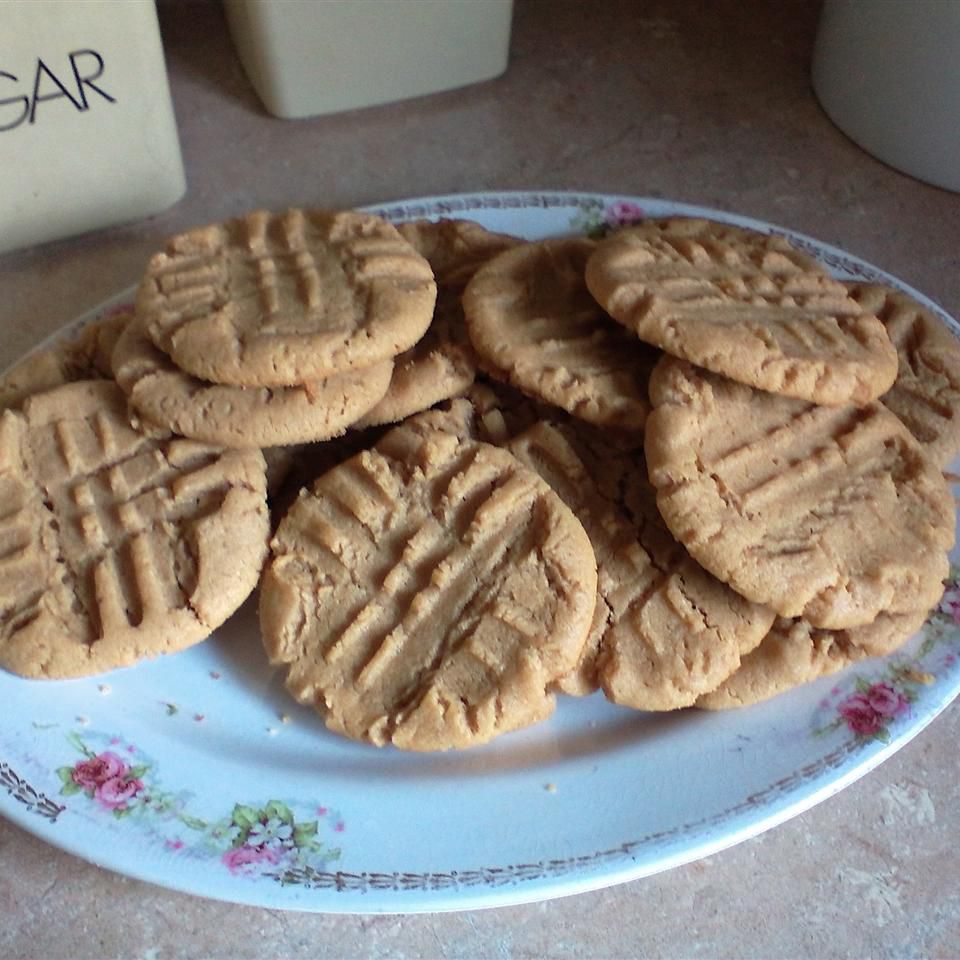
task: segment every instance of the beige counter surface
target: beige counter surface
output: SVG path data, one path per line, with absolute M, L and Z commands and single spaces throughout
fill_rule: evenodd
M 301 205 L 345 207 L 404 197 L 478 190 L 576 190 L 663 197 L 717 207 L 792 227 L 857 254 L 922 290 L 954 314 L 960 313 L 960 196 L 924 185 L 875 161 L 844 137 L 821 112 L 809 86 L 809 61 L 818 12 L 817 2 L 517 0 L 509 71 L 493 82 L 403 103 L 307 121 L 280 121 L 264 113 L 231 48 L 219 6 L 212 3 L 163 3 L 161 19 L 189 184 L 185 200 L 151 220 L 0 257 L 0 368 L 79 313 L 135 282 L 148 255 L 171 231 L 261 208 Z M 960 820 L 960 707 L 953 706 L 904 749 L 842 793 L 763 835 L 701 861 L 620 886 L 535 905 L 425 916 L 331 916 L 258 909 L 186 896 L 104 871 L 49 846 L 0 819 L 0 956 L 29 958 L 494 957 L 947 957 L 960 955 L 960 865 L 955 836 Z

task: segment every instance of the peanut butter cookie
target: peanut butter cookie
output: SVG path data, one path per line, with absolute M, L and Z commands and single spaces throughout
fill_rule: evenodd
M 136 308 L 152 340 L 184 370 L 205 381 L 244 386 L 294 386 L 390 360 L 417 342 L 429 326 L 437 290 L 429 264 L 385 220 L 365 213 L 291 210 L 281 214 L 256 212 L 239 219 L 193 230 L 175 237 L 149 261 L 138 292 Z
M 297 700 L 317 707 L 329 728 L 353 738 L 413 750 L 435 750 L 476 745 L 549 716 L 555 704 L 548 688 L 577 662 L 585 641 L 596 599 L 596 563 L 583 527 L 544 482 L 507 452 L 413 418 L 388 433 L 375 447 L 326 473 L 299 497 L 278 528 L 260 594 L 260 616 L 265 647 L 273 663 L 288 664 L 287 687 Z
M 696 706 L 704 709 L 717 710 L 748 706 L 771 698 L 798 686 L 837 672 L 866 657 L 886 655 L 892 652 L 919 630 L 925 618 L 924 612 L 909 614 L 880 614 L 872 624 L 847 630 L 831 631 L 812 627 L 807 621 L 778 619 L 757 648 L 746 656 L 738 670 L 715 690 L 698 698 Z
M 437 283 L 437 300 L 431 325 L 420 341 L 396 359 L 390 384 L 383 399 L 359 421 L 358 426 L 371 426 L 397 422 L 447 399 L 460 395 L 474 382 L 477 370 L 476 356 L 467 335 L 461 300 L 464 288 L 477 269 L 495 255 L 519 243 L 517 238 L 490 232 L 470 220 L 444 220 L 435 222 L 422 220 L 398 225 L 399 232 L 431 266 Z
M 512 440 L 507 448 L 536 471 L 551 485 L 582 523 L 596 554 L 598 569 L 598 602 L 591 631 L 578 667 L 559 682 L 559 690 L 580 695 L 600 686 L 611 701 L 637 709 L 661 711 L 689 706 L 703 693 L 715 688 L 740 666 L 741 658 L 761 641 L 774 619 L 773 612 L 743 598 L 696 563 L 668 531 L 657 510 L 654 491 L 648 480 L 642 446 L 591 425 L 574 421 L 555 425 L 539 423 Z
M 77 381 L 28 398 L 21 413 L 8 411 L 0 417 L 0 501 L 5 505 L 0 525 L 0 666 L 27 677 L 58 678 L 93 674 L 185 648 L 204 639 L 238 607 L 255 587 L 267 549 L 268 524 L 263 457 L 259 450 L 225 450 L 170 436 L 148 436 L 130 427 L 124 394 L 113 382 Z
M 110 359 L 114 345 L 132 315 L 132 310 L 120 309 L 87 324 L 74 336 L 60 338 L 51 346 L 30 354 L 12 367 L 0 380 L 0 410 L 19 407 L 28 396 L 79 380 L 112 378 Z
M 565 238 L 525 244 L 498 255 L 476 273 L 464 292 L 463 303 L 469 336 L 488 373 L 592 423 L 623 428 L 642 429 L 648 412 L 647 380 L 659 353 L 639 342 L 603 313 L 584 283 L 584 268 L 595 242 L 584 238 Z
M 794 248 L 784 237 L 756 232 L 707 220 L 678 218 L 651 222 L 617 232 L 600 243 L 586 266 L 586 284 L 604 309 L 641 339 L 673 355 L 762 390 L 824 404 L 868 404 L 889 389 L 897 373 L 897 355 L 882 323 L 850 297 L 844 284 L 832 278 L 814 259 Z
M 893 385 L 880 400 L 899 417 L 923 446 L 926 453 L 942 467 L 947 465 L 960 450 L 960 341 L 935 314 L 902 292 L 879 284 L 855 284 L 850 286 L 851 296 L 882 321 L 899 354 L 898 375 Z
M 244 387 L 206 382 L 179 369 L 148 337 L 142 321 L 135 318 L 121 335 L 113 354 L 113 369 L 117 383 L 123 388 L 134 411 L 148 421 L 186 437 L 233 447 L 268 447 L 326 440 L 342 433 L 382 398 L 390 381 L 392 360 L 296 386 L 284 387 Z
M 704 567 L 747 597 L 789 618 L 802 617 L 818 628 L 841 629 L 868 624 L 881 612 L 908 613 L 932 607 L 939 599 L 948 567 L 947 553 L 954 540 L 954 502 L 944 478 L 901 422 L 881 404 L 828 407 L 764 393 L 669 357 L 663 359 L 650 379 L 653 411 L 647 425 L 646 453 L 660 513 L 675 536 Z

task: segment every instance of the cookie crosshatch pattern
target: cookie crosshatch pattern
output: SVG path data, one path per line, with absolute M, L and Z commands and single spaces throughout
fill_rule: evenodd
M 427 757 L 339 742 L 287 700 L 278 678 L 271 679 L 249 618 L 234 618 L 201 647 L 104 678 L 44 685 L 0 673 L 0 694 L 6 706 L 0 729 L 0 812 L 47 842 L 124 874 L 195 894 L 271 907 L 327 911 L 417 911 L 502 905 L 587 890 L 646 875 L 717 851 L 796 815 L 872 769 L 931 722 L 960 693 L 960 577 L 957 548 L 943 597 L 921 632 L 893 658 L 868 661 L 754 708 L 715 715 L 691 709 L 657 716 L 617 708 L 598 697 L 564 698 L 551 722 L 476 750 Z M 490 230 L 534 239 L 575 234 L 602 235 L 641 216 L 708 216 L 791 237 L 843 279 L 879 281 L 922 296 L 854 257 L 772 226 L 656 199 L 588 194 L 517 193 L 417 199 L 380 206 L 396 220 L 450 216 L 474 219 Z M 459 827 L 466 813 L 488 839 L 482 848 Z M 625 786 L 640 780 L 648 786 L 643 804 Z

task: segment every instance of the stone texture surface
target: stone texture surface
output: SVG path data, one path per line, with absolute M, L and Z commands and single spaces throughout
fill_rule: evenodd
M 0 257 L 0 366 L 5 366 L 49 332 L 136 280 L 158 238 L 192 225 L 243 213 L 250 208 L 308 204 L 343 207 L 405 196 L 486 189 L 581 189 L 656 195 L 725 208 L 794 227 L 862 256 L 920 288 L 955 314 L 960 310 L 960 196 L 913 181 L 864 154 L 825 119 L 809 87 L 809 59 L 819 8 L 817 0 L 730 0 L 516 1 L 510 70 L 499 80 L 418 100 L 307 121 L 281 121 L 264 114 L 232 51 L 218 4 L 161 1 L 161 18 L 189 183 L 187 198 L 155 219 Z M 8 823 L 0 822 L 0 956 L 27 958 L 331 957 L 951 957 L 960 945 L 960 870 L 954 849 L 960 802 L 955 745 L 960 737 L 960 707 L 954 706 L 900 753 L 834 798 L 750 842 L 668 873 L 602 891 L 537 905 L 446 915 L 341 917 L 267 911 L 191 898 L 108 873 L 41 843 Z

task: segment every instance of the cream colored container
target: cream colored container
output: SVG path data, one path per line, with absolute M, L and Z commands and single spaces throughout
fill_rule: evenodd
M 147 0 L 0 0 L 0 252 L 157 213 L 180 198 L 186 185 L 154 3 Z
M 224 0 L 233 39 L 248 76 L 268 110 L 281 118 L 299 118 L 379 104 L 450 89 L 499 76 L 507 67 L 513 0 L 258 0 Z

